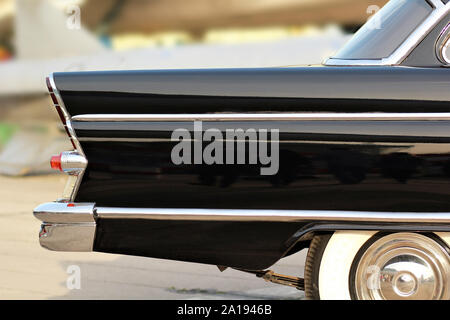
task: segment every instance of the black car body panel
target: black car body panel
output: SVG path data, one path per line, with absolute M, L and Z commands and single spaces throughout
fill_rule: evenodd
M 278 173 L 272 176 L 259 176 L 260 165 L 173 165 L 170 152 L 179 141 L 171 141 L 171 133 L 178 128 L 185 128 L 194 136 L 193 121 L 79 121 L 74 117 L 72 125 L 89 162 L 74 202 L 93 202 L 102 207 L 311 210 L 403 212 L 450 212 L 450 190 L 448 186 L 450 175 L 450 121 L 279 121 L 237 122 L 203 121 L 203 130 L 217 127 L 223 134 L 227 128 L 262 128 L 279 130 L 280 166 Z M 442 88 L 450 87 L 447 69 L 422 69 L 398 67 L 374 68 L 316 68 L 250 70 L 212 70 L 74 74 L 55 74 L 55 82 L 71 115 L 129 114 L 236 113 L 335 112 L 433 113 L 450 111 L 450 91 L 444 94 Z M 267 268 L 288 252 L 290 238 L 307 225 L 303 223 L 130 220 L 110 220 L 99 218 L 97 224 L 94 251 L 131 254 L 221 265 L 257 270 Z M 94 90 L 81 91 L 95 78 Z
M 244 112 L 300 112 L 304 111 L 317 112 L 327 111 L 332 112 L 450 112 L 448 102 L 450 98 L 448 70 L 444 68 L 376 67 L 345 67 L 339 68 L 319 67 L 295 68 L 229 69 L 99 72 L 63 73 L 55 73 L 55 82 L 67 109 L 71 116 L 83 114 L 162 114 L 191 113 Z
M 450 121 L 397 121 L 318 121 L 278 122 L 274 121 L 257 123 L 203 123 L 203 129 L 231 127 L 246 130 L 250 127 L 273 128 L 280 130 L 279 146 L 280 152 L 279 169 L 276 175 L 260 176 L 261 164 L 235 164 L 193 164 L 174 165 L 171 160 L 171 151 L 178 142 L 171 140 L 171 133 L 178 128 L 186 128 L 193 131 L 193 123 L 111 123 L 86 122 L 73 124 L 89 162 L 75 202 L 96 202 L 99 206 L 165 208 L 269 209 L 312 210 L 394 211 L 450 212 L 450 192 L 447 188 L 450 164 Z

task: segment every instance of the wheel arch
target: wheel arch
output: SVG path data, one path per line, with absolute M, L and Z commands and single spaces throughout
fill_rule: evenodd
M 353 223 L 337 223 L 331 222 L 327 223 L 322 222 L 318 222 L 308 224 L 300 229 L 286 241 L 286 245 L 287 249 L 279 259 L 297 252 L 307 247 L 302 243 L 310 243 L 314 236 L 318 234 L 331 234 L 337 231 L 363 231 L 386 232 L 431 232 L 439 236 L 450 248 L 450 225 L 438 224 L 419 224 L 415 223 L 407 224 L 381 223 L 365 223 L 361 222 Z

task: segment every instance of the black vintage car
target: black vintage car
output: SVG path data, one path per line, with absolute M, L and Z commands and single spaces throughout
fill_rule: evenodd
M 266 280 L 299 288 L 311 299 L 450 299 L 450 40 L 450 2 L 446 0 L 392 0 L 358 31 L 345 47 L 321 66 L 251 69 L 138 71 L 53 73 L 47 80 L 48 89 L 75 150 L 52 158 L 52 167 L 70 174 L 69 182 L 62 199 L 37 206 L 33 214 L 43 222 L 39 236 L 42 247 L 58 251 L 94 251 L 170 259 L 217 265 L 222 270 L 228 267 L 252 273 Z M 308 247 L 304 280 L 292 275 L 276 274 L 267 269 L 279 260 Z

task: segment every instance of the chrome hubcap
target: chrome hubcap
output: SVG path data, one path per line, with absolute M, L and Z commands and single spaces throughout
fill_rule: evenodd
M 402 272 L 396 277 L 396 278 L 393 285 L 394 288 L 399 295 L 408 296 L 412 295 L 413 294 L 417 291 L 417 279 L 412 275 L 408 273 Z
M 450 292 L 448 285 L 450 278 L 450 258 L 446 250 L 437 242 L 423 235 L 412 233 L 394 233 L 381 238 L 374 242 L 364 253 L 358 261 L 354 281 L 354 289 L 358 299 L 371 300 L 383 299 L 388 300 L 405 300 L 450 299 Z

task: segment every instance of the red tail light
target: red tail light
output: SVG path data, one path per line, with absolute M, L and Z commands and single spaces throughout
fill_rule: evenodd
M 51 159 L 50 164 L 52 169 L 56 170 L 63 171 L 61 165 L 61 154 L 57 156 L 52 156 Z

